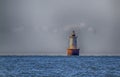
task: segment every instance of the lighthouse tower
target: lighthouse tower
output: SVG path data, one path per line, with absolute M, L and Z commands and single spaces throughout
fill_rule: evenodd
M 79 56 L 79 49 L 77 49 L 77 37 L 75 33 L 75 31 L 72 31 L 71 35 L 69 37 L 69 48 L 67 50 L 67 54 L 68 56 L 77 55 Z

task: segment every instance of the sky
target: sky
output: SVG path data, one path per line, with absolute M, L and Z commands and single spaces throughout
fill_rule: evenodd
M 0 55 L 66 55 L 66 49 L 68 48 L 69 40 L 69 35 L 71 34 L 72 30 L 75 30 L 78 37 L 78 48 L 80 48 L 80 55 L 120 55 L 120 21 L 120 4 L 119 6 L 120 0 L 0 0 Z

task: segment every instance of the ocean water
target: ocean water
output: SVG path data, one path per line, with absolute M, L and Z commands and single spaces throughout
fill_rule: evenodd
M 88 57 L 82 56 L 49 56 L 1 56 L 0 59 L 0 77 L 120 77 L 120 57 L 98 57 L 86 56 Z

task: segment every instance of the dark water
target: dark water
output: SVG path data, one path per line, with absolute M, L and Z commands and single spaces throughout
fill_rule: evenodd
M 120 77 L 120 57 L 79 57 L 64 57 L 56 56 L 58 57 L 42 56 L 28 56 L 24 57 L 16 56 L 1 56 L 0 59 L 0 77 Z

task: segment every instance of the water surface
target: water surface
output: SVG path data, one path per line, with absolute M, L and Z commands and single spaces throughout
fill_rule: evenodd
M 0 59 L 0 77 L 120 77 L 120 57 L 116 56 L 116 57 L 98 57 L 86 56 L 88 57 L 80 56 L 61 56 L 1 56 Z

